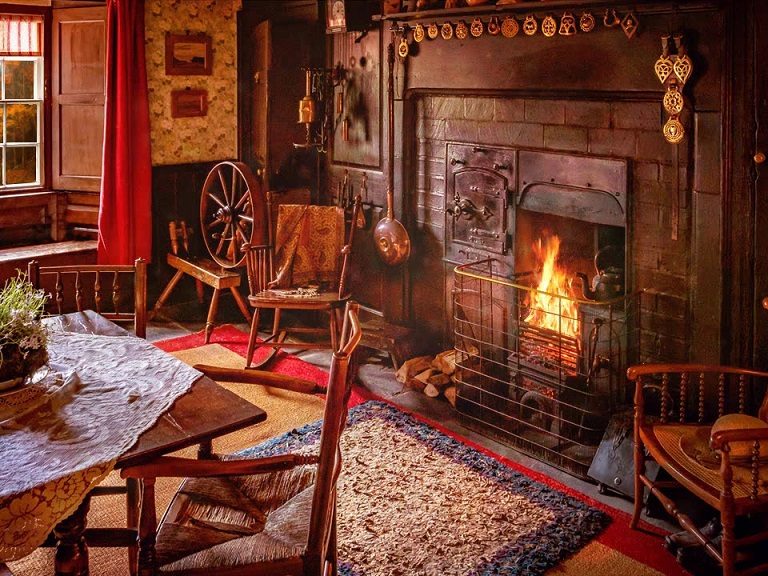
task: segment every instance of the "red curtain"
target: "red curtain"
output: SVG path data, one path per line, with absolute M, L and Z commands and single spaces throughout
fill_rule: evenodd
M 151 209 L 151 176 L 150 131 L 147 80 L 145 61 L 144 0 L 107 0 L 107 86 L 103 162 L 99 224 L 98 262 L 105 264 L 129 264 L 140 257 L 150 260 L 152 220 Z

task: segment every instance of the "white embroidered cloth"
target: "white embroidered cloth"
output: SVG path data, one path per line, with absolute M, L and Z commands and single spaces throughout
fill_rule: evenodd
M 139 338 L 53 332 L 49 342 L 50 372 L 41 380 L 14 393 L 10 392 L 0 395 L 0 561 L 8 561 L 20 558 L 37 548 L 56 524 L 74 511 L 88 492 L 111 471 L 118 457 L 134 444 L 140 435 L 155 424 L 178 397 L 186 392 L 202 374 Z

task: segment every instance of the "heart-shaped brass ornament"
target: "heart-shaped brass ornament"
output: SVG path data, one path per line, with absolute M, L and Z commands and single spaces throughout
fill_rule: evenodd
M 685 54 L 678 57 L 673 66 L 674 72 L 680 83 L 684 85 L 692 72 L 692 60 Z
M 674 66 L 672 60 L 666 55 L 662 54 L 656 62 L 654 66 L 655 73 L 660 82 L 660 83 L 664 84 L 672 72 Z

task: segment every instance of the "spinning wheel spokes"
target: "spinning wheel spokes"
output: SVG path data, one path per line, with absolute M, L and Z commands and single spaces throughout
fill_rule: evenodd
M 244 258 L 243 243 L 264 243 L 264 200 L 258 185 L 249 168 L 244 163 L 227 161 L 216 164 L 208 175 L 203 186 L 200 209 L 201 228 L 205 244 L 212 258 L 224 268 L 231 268 L 240 265 Z

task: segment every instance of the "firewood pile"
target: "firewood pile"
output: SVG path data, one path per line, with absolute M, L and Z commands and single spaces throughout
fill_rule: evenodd
M 412 358 L 403 363 L 396 373 L 396 380 L 408 387 L 421 391 L 429 397 L 436 398 L 442 394 L 455 408 L 457 373 L 456 360 L 457 350 L 450 349 L 433 356 L 420 356 Z

